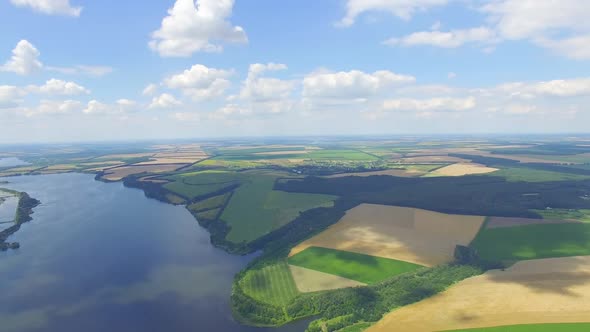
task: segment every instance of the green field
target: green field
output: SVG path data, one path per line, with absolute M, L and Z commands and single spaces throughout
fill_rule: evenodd
M 191 199 L 201 196 L 233 186 L 239 183 L 239 177 L 236 172 L 220 171 L 201 171 L 181 174 L 168 177 L 167 180 L 174 181 L 164 185 L 164 188 L 169 190 L 181 196 Z
M 230 192 L 225 194 L 209 198 L 189 205 L 188 208 L 190 211 L 197 212 L 218 208 L 223 206 L 230 195 Z
M 472 244 L 478 251 L 481 258 L 489 260 L 521 260 L 586 255 L 590 255 L 590 224 L 576 223 L 569 224 L 556 224 L 534 225 L 488 229 L 483 229 L 478 235 Z
M 590 223 L 590 209 L 553 209 L 549 210 L 531 210 L 541 215 L 545 219 L 559 219 L 561 220 L 566 219 L 575 220 L 583 222 Z
M 300 159 L 301 158 L 316 160 L 332 160 L 341 161 L 345 160 L 354 161 L 374 161 L 380 159 L 372 155 L 356 150 L 344 150 L 313 150 L 308 153 L 304 155 L 300 155 Z
M 393 276 L 416 270 L 422 267 L 422 266 L 406 262 L 356 253 L 324 248 L 318 247 L 311 247 L 287 259 L 289 264 L 344 277 L 350 279 L 369 284 L 377 283 Z
M 362 323 L 358 323 L 339 330 L 336 332 L 362 332 L 364 331 L 373 325 L 373 323 L 361 322 Z
M 221 209 L 219 208 L 215 209 L 213 209 L 196 213 L 196 216 L 198 220 L 216 220 L 219 213 Z
M 452 332 L 583 332 L 590 331 L 590 323 L 562 323 L 558 324 L 541 324 L 519 325 L 506 326 L 483 328 L 479 328 L 459 330 L 452 330 Z
M 319 207 L 331 207 L 336 197 L 329 195 L 281 192 L 272 190 L 275 181 L 278 175 L 259 172 L 243 173 L 242 184 L 234 193 L 220 219 L 232 228 L 225 239 L 235 243 L 249 242 L 258 238 L 292 221 L 303 211 Z
M 530 182 L 544 182 L 555 181 L 578 180 L 590 179 L 590 176 L 549 171 L 539 170 L 522 167 L 510 167 L 506 168 L 503 168 L 497 171 L 485 174 L 487 175 L 504 177 L 508 181 L 515 182 L 519 181 Z
M 292 299 L 298 295 L 298 291 L 291 275 L 288 265 L 284 262 L 278 262 L 278 263 L 264 267 L 260 269 L 250 269 L 240 281 L 240 285 L 246 294 L 257 300 L 279 306 L 283 306 L 289 303 Z

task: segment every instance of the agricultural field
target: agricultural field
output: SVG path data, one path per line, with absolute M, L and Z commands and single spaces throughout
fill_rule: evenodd
M 298 290 L 303 293 L 330 290 L 350 287 L 365 286 L 366 284 L 361 282 L 336 275 L 294 265 L 289 265 L 290 270 Z
M 590 223 L 590 209 L 552 209 L 548 210 L 532 210 L 542 216 L 545 219 L 550 219 L 573 220 L 588 223 Z
M 490 260 L 502 260 L 509 261 L 538 259 L 542 258 L 590 255 L 590 224 L 584 223 L 565 223 L 561 224 L 541 224 L 521 226 L 482 229 L 472 244 L 482 258 Z
M 158 165 L 136 166 L 125 166 L 107 169 L 102 177 L 104 179 L 110 181 L 118 181 L 128 176 L 137 174 L 148 173 L 161 173 L 170 172 L 176 170 L 181 166 L 174 164 L 169 165 Z
M 507 168 L 503 168 L 497 171 L 487 174 L 494 176 L 504 177 L 508 181 L 516 182 L 520 181 L 527 182 L 550 182 L 554 181 L 581 180 L 590 179 L 590 175 L 573 174 L 542 170 L 535 169 L 524 167 L 509 167 Z
M 286 263 L 282 262 L 257 269 L 250 269 L 240 281 L 240 285 L 246 294 L 262 302 L 280 306 L 288 304 L 291 300 L 299 294 L 299 293 L 291 275 L 289 267 Z
M 581 323 L 590 321 L 590 257 L 570 257 L 536 260 L 519 262 L 505 270 L 491 270 L 484 274 L 461 281 L 444 292 L 425 300 L 393 311 L 366 331 L 370 332 L 401 331 L 416 332 L 449 331 L 462 329 L 529 324 Z M 489 331 L 563 331 L 560 329 L 551 329 L 562 325 L 547 325 L 545 329 L 536 330 L 520 327 L 514 330 L 506 328 Z M 582 331 L 565 329 L 564 331 Z
M 190 211 L 197 212 L 218 208 L 222 207 L 224 205 L 231 195 L 231 193 L 227 193 L 220 195 L 216 196 L 200 201 L 193 203 L 187 206 Z
M 427 174 L 426 176 L 459 176 L 479 174 L 485 174 L 494 172 L 499 170 L 496 168 L 487 167 L 481 164 L 469 163 L 457 163 L 445 167 L 439 168 L 434 171 Z
M 215 208 L 217 209 L 212 209 L 204 211 L 196 212 L 195 213 L 197 220 L 211 220 L 213 221 L 217 219 L 221 210 L 221 208 Z
M 313 194 L 290 193 L 273 190 L 274 183 L 281 174 L 254 172 L 246 174 L 241 186 L 236 189 L 220 219 L 231 227 L 227 240 L 236 243 L 252 241 L 265 234 L 288 223 L 297 217 L 303 211 L 319 207 L 332 207 L 336 196 Z
M 454 330 L 452 332 L 583 332 L 590 331 L 590 323 L 562 323 L 560 324 L 529 324 L 505 326 L 481 328 Z M 452 331 L 444 331 L 446 332 L 450 332 Z
M 480 216 L 467 216 L 446 214 L 413 208 L 368 204 L 362 204 L 346 212 L 343 218 L 323 232 L 295 246 L 291 251 L 290 256 L 294 256 L 310 247 L 320 247 L 352 252 L 403 261 L 425 266 L 433 266 L 452 261 L 456 245 L 467 245 L 474 239 L 484 222 L 485 218 Z
M 243 177 L 234 172 L 220 171 L 203 171 L 199 172 L 195 172 L 185 173 L 164 178 L 170 182 L 163 185 L 164 188 L 189 200 L 190 200 L 229 188 L 234 187 L 240 184 Z
M 362 254 L 318 247 L 310 247 L 287 259 L 289 264 L 342 277 L 348 279 L 354 280 L 366 284 L 374 284 L 397 275 L 416 270 L 423 267 L 419 265 L 401 261 Z
M 362 332 L 368 329 L 373 323 L 361 322 L 362 323 L 357 323 L 353 325 L 342 329 L 337 331 L 338 332 Z

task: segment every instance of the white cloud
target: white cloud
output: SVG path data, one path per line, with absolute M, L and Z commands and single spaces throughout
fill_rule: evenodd
M 22 75 L 27 75 L 39 70 L 44 66 L 39 60 L 40 53 L 35 46 L 26 40 L 20 40 L 12 52 L 12 56 L 5 64 L 0 67 L 1 71 L 13 72 Z
M 496 29 L 504 38 L 514 40 L 544 36 L 548 33 L 559 32 L 564 30 L 572 32 L 586 31 L 590 31 L 590 21 L 587 19 L 590 15 L 590 7 L 586 1 L 574 0 L 491 0 L 480 9 L 484 12 L 489 15 L 488 19 L 496 28 Z
M 88 102 L 87 106 L 83 109 L 83 113 L 87 114 L 98 115 L 120 115 L 136 110 L 138 106 L 137 102 L 127 99 L 119 99 L 113 104 L 108 104 L 100 102 L 96 100 L 92 100 Z
M 76 65 L 71 67 L 60 67 L 46 66 L 46 70 L 58 72 L 62 74 L 73 75 L 83 75 L 95 77 L 100 77 L 108 74 L 112 72 L 114 68 L 107 66 L 98 66 L 80 65 Z
M 152 39 L 149 43 L 150 48 L 165 57 L 187 57 L 198 51 L 213 52 L 221 51 L 223 47 L 216 42 L 246 43 L 248 39 L 243 28 L 239 26 L 233 26 L 228 20 L 232 13 L 234 0 L 197 0 L 195 5 L 194 0 L 176 0 L 174 6 L 168 10 L 168 16 L 163 19 L 159 30 L 152 33 Z
M 234 73 L 232 71 L 210 68 L 203 65 L 197 64 L 179 74 L 174 75 L 165 79 L 164 81 L 164 85 L 172 89 L 180 89 L 186 95 L 197 101 L 205 100 L 221 96 L 231 84 L 227 78 L 231 76 Z
M 83 111 L 84 113 L 89 114 L 93 114 L 106 113 L 110 111 L 110 107 L 106 104 L 100 102 L 96 100 L 92 100 L 88 102 L 87 106 Z
M 447 78 L 449 79 L 453 79 L 457 77 L 457 74 L 454 72 L 450 72 L 447 74 Z
M 526 40 L 541 47 L 549 49 L 558 54 L 574 59 L 585 60 L 590 59 L 590 20 L 586 19 L 590 16 L 590 7 L 585 1 L 575 0 L 490 0 L 485 2 L 477 9 L 487 17 L 485 26 L 463 29 L 451 30 L 446 32 L 438 31 L 439 25 L 435 24 L 432 31 L 425 31 L 415 32 L 403 37 L 389 39 L 383 43 L 392 46 L 409 46 L 428 45 L 446 48 L 455 48 L 469 43 L 494 44 L 508 40 Z M 351 24 L 354 20 L 355 13 L 370 10 L 390 11 L 396 13 L 389 6 L 396 10 L 399 6 L 411 9 L 406 12 L 402 11 L 400 16 L 409 18 L 415 8 L 425 8 L 435 5 L 444 5 L 447 1 L 423 4 L 422 1 L 372 0 L 349 0 L 349 14 L 342 22 Z M 487 45 L 482 51 L 489 52 L 495 50 L 493 46 Z
M 50 15 L 61 15 L 78 17 L 82 11 L 82 7 L 78 6 L 75 7 L 71 5 L 69 0 L 10 0 L 15 5 L 21 7 L 29 7 L 35 11 Z
M 576 78 L 574 79 L 566 79 L 546 81 L 525 83 L 526 82 L 517 82 L 505 83 L 497 86 L 494 90 L 505 95 L 527 99 L 535 98 L 537 96 L 569 97 L 582 96 L 590 96 L 590 78 Z
M 353 25 L 357 17 L 363 13 L 373 11 L 386 11 L 402 19 L 409 20 L 416 11 L 422 11 L 434 6 L 444 5 L 448 3 L 448 0 L 347 0 L 345 17 L 339 22 L 339 25 L 348 26 Z
M 496 36 L 494 31 L 485 27 L 476 28 L 461 30 L 453 30 L 448 32 L 434 31 L 428 31 L 416 32 L 400 38 L 391 38 L 383 43 L 389 46 L 407 46 L 405 47 L 426 45 L 447 48 L 455 48 L 463 45 L 467 43 L 471 43 L 475 42 L 480 43 L 490 43 L 496 41 Z
M 18 106 L 22 101 L 21 99 L 24 95 L 24 91 L 18 87 L 14 86 L 4 85 L 0 85 L 0 109 L 6 108 L 10 108 Z
M 74 100 L 66 100 L 62 101 L 50 100 L 41 100 L 39 104 L 33 108 L 27 108 L 23 111 L 27 116 L 48 115 L 67 114 L 72 112 L 76 112 L 81 110 L 85 107 L 80 101 Z
M 173 114 L 173 118 L 177 120 L 177 121 L 186 122 L 196 122 L 200 121 L 201 117 L 198 113 L 184 112 L 177 112 Z
M 176 99 L 173 95 L 166 93 L 164 93 L 159 96 L 153 98 L 152 101 L 148 107 L 150 109 L 168 109 L 177 107 L 182 105 L 182 103 Z
M 396 84 L 411 83 L 415 81 L 414 76 L 402 75 L 387 71 L 377 71 L 371 74 L 356 70 L 347 72 L 325 73 L 313 73 L 305 77 L 303 81 L 303 96 L 309 98 L 345 98 L 349 99 L 362 98 L 374 95 L 386 87 Z
M 44 85 L 40 86 L 29 86 L 28 89 L 30 92 L 56 96 L 59 95 L 68 95 L 70 96 L 84 94 L 88 94 L 91 92 L 82 86 L 74 82 L 67 82 L 62 80 L 56 79 L 49 79 Z
M 27 40 L 20 40 L 12 51 L 12 56 L 5 64 L 0 66 L 0 71 L 14 72 L 20 75 L 28 75 L 43 69 L 49 71 L 70 75 L 83 75 L 97 77 L 103 76 L 112 72 L 114 68 L 106 66 L 99 66 L 77 65 L 70 67 L 64 67 L 46 66 L 39 60 L 40 54 L 39 50 Z
M 460 98 L 453 98 L 447 97 L 445 98 L 417 99 L 406 98 L 402 99 L 392 99 L 384 101 L 382 107 L 383 110 L 392 110 L 415 111 L 423 112 L 436 111 L 464 111 L 472 109 L 476 106 L 476 101 L 474 97 Z
M 581 60 L 590 59 L 590 34 L 586 34 L 578 36 L 555 40 L 544 38 L 538 38 L 534 41 L 539 45 L 549 49 L 559 54 L 570 58 L 575 59 Z
M 209 114 L 209 119 L 214 120 L 227 120 L 233 117 L 238 116 L 244 116 L 252 114 L 252 112 L 250 109 L 244 108 L 237 104 L 229 104 L 224 106 Z
M 269 64 L 250 64 L 248 76 L 244 83 L 240 93 L 240 98 L 254 102 L 260 102 L 284 99 L 289 98 L 295 86 L 295 82 L 281 79 L 264 77 L 258 77 L 268 71 L 273 71 L 286 70 L 287 66 L 283 64 L 267 63 Z
M 148 84 L 141 93 L 145 96 L 150 96 L 154 95 L 157 91 L 158 90 L 158 86 L 155 84 Z

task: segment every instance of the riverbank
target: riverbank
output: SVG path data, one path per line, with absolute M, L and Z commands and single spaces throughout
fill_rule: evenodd
M 15 212 L 14 223 L 13 225 L 1 231 L 0 232 L 0 251 L 5 251 L 9 249 L 18 249 L 21 245 L 17 242 L 7 242 L 8 238 L 19 230 L 22 224 L 32 220 L 33 208 L 39 205 L 41 203 L 37 199 L 31 198 L 27 192 L 19 192 L 11 190 L 3 189 L 1 190 L 18 196 L 19 201 Z

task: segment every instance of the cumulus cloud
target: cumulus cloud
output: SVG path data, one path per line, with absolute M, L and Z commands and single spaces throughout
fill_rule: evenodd
M 496 91 L 512 97 L 518 97 L 528 99 L 538 96 L 570 97 L 581 96 L 590 96 L 590 78 L 576 78 L 574 79 L 565 79 L 536 82 L 513 82 L 501 84 L 494 89 Z
M 587 35 L 583 35 L 560 39 L 555 40 L 547 38 L 538 38 L 534 41 L 539 45 L 549 49 L 556 53 L 570 58 L 575 59 L 581 60 L 590 59 L 590 34 L 585 34 Z
M 245 43 L 249 41 L 243 27 L 232 25 L 228 20 L 232 13 L 234 0 L 196 0 L 177 0 L 173 7 L 168 10 L 168 16 L 163 19 L 160 29 L 152 33 L 152 38 L 149 44 L 150 48 L 165 57 L 187 57 L 196 52 L 216 52 L 221 51 L 222 47 L 218 42 Z
M 12 56 L 5 64 L 0 67 L 0 70 L 16 73 L 20 75 L 27 75 L 39 70 L 44 66 L 39 60 L 40 53 L 35 46 L 26 40 L 20 40 L 12 52 Z
M 184 122 L 196 122 L 200 121 L 201 117 L 198 113 L 186 112 L 177 112 L 173 114 L 173 118 L 179 121 Z
M 269 64 L 250 64 L 248 76 L 244 83 L 240 93 L 240 98 L 254 102 L 260 102 L 284 99 L 289 98 L 289 97 L 295 86 L 295 82 L 276 78 L 260 77 L 259 76 L 268 71 L 273 71 L 286 70 L 287 66 L 283 64 L 267 63 Z
M 233 118 L 237 116 L 244 116 L 252 114 L 251 110 L 247 108 L 244 108 L 237 104 L 229 104 L 224 106 L 209 114 L 209 119 L 214 120 L 227 120 Z
M 115 103 L 109 104 L 101 102 L 94 100 L 89 101 L 85 108 L 81 111 L 86 114 L 93 115 L 119 115 L 124 114 L 128 112 L 134 111 L 138 106 L 137 102 L 127 99 L 118 99 Z
M 590 59 L 590 22 L 587 18 L 590 14 L 590 7 L 586 2 L 577 0 L 489 0 L 477 9 L 486 16 L 486 25 L 474 28 L 453 30 L 446 32 L 438 31 L 438 27 L 432 31 L 425 31 L 415 32 L 406 36 L 391 38 L 383 43 L 392 46 L 412 46 L 427 45 L 446 48 L 454 48 L 470 43 L 497 43 L 508 40 L 526 40 L 538 46 L 549 49 L 558 54 L 574 59 Z M 365 1 L 359 0 L 360 3 L 369 4 L 373 10 L 389 10 L 380 2 L 389 3 L 394 3 L 398 1 Z M 494 50 L 488 46 L 483 51 Z
M 446 32 L 436 31 L 428 31 L 416 32 L 400 38 L 394 38 L 384 41 L 384 44 L 390 46 L 403 46 L 407 47 L 414 46 L 421 46 L 425 45 L 446 48 L 455 48 L 463 45 L 467 43 L 490 43 L 496 41 L 496 35 L 494 31 L 485 27 L 480 27 L 476 28 L 459 30 L 454 30 Z
M 407 75 L 402 75 L 394 73 L 390 71 L 377 71 L 371 74 L 356 70 L 346 72 L 326 73 L 313 73 L 305 77 L 303 81 L 303 96 L 309 98 L 344 98 L 348 99 L 363 98 L 376 94 L 384 88 L 397 84 L 411 83 L 415 81 L 415 77 Z
M 481 11 L 489 15 L 488 20 L 495 26 L 497 31 L 506 39 L 515 40 L 543 36 L 548 33 L 557 32 L 565 30 L 572 32 L 579 31 L 590 31 L 590 23 L 587 19 L 590 14 L 590 7 L 585 1 L 573 0 L 562 0 L 558 1 L 548 0 L 493 0 L 482 6 Z
M 14 86 L 4 85 L 0 85 L 0 109 L 6 108 L 10 108 L 15 107 L 23 101 L 20 99 L 24 96 L 24 92 L 21 88 Z
M 173 75 L 164 80 L 164 85 L 169 88 L 174 89 L 180 89 L 186 95 L 197 101 L 209 99 L 221 96 L 231 84 L 227 78 L 233 74 L 232 71 L 210 68 L 203 65 L 197 64 L 179 74 Z
M 158 90 L 158 86 L 155 84 L 148 84 L 141 93 L 145 96 L 150 96 L 154 95 L 157 91 Z
M 423 112 L 438 111 L 464 111 L 472 109 L 476 106 L 476 101 L 474 97 L 460 98 L 453 98 L 447 97 L 445 98 L 417 99 L 404 98 L 406 99 L 392 99 L 384 101 L 382 108 L 384 110 L 392 110 L 415 111 Z
M 33 44 L 26 40 L 20 40 L 12 51 L 12 56 L 4 65 L 0 65 L 0 71 L 11 72 L 21 75 L 28 75 L 41 70 L 45 70 L 70 75 L 83 75 L 96 77 L 103 76 L 113 71 L 113 67 L 103 66 L 76 65 L 71 67 L 65 67 L 45 66 L 39 59 L 41 54 L 39 51 Z
M 32 9 L 37 12 L 50 15 L 60 15 L 78 17 L 82 11 L 82 7 L 78 6 L 72 6 L 69 0 L 10 0 L 14 5 L 20 7 L 28 7 Z
M 74 96 L 72 95 L 88 94 L 91 92 L 84 87 L 74 82 L 67 82 L 62 80 L 56 79 L 49 79 L 44 85 L 40 86 L 29 86 L 28 89 L 30 92 L 56 96 L 61 95 L 61 96 L 65 95 Z
M 50 115 L 67 114 L 73 112 L 78 112 L 82 110 L 84 106 L 80 101 L 72 100 L 59 100 L 61 101 L 53 100 L 41 100 L 39 104 L 35 107 L 31 108 L 25 108 L 24 111 L 25 115 L 30 117 L 40 115 Z
M 338 23 L 342 26 L 350 26 L 354 24 L 358 16 L 365 12 L 376 11 L 385 11 L 402 19 L 407 20 L 411 18 L 415 12 L 422 11 L 434 6 L 438 6 L 447 4 L 449 0 L 348 0 L 346 4 L 346 16 Z
M 100 77 L 108 74 L 112 72 L 114 68 L 107 66 L 98 66 L 80 65 L 76 65 L 71 67 L 61 67 L 47 66 L 46 69 L 50 71 L 58 72 L 62 74 L 73 75 L 82 75 L 96 77 Z
M 182 105 L 182 103 L 176 99 L 173 95 L 166 93 L 165 93 L 153 98 L 152 101 L 148 107 L 150 109 L 168 109 L 177 107 Z

